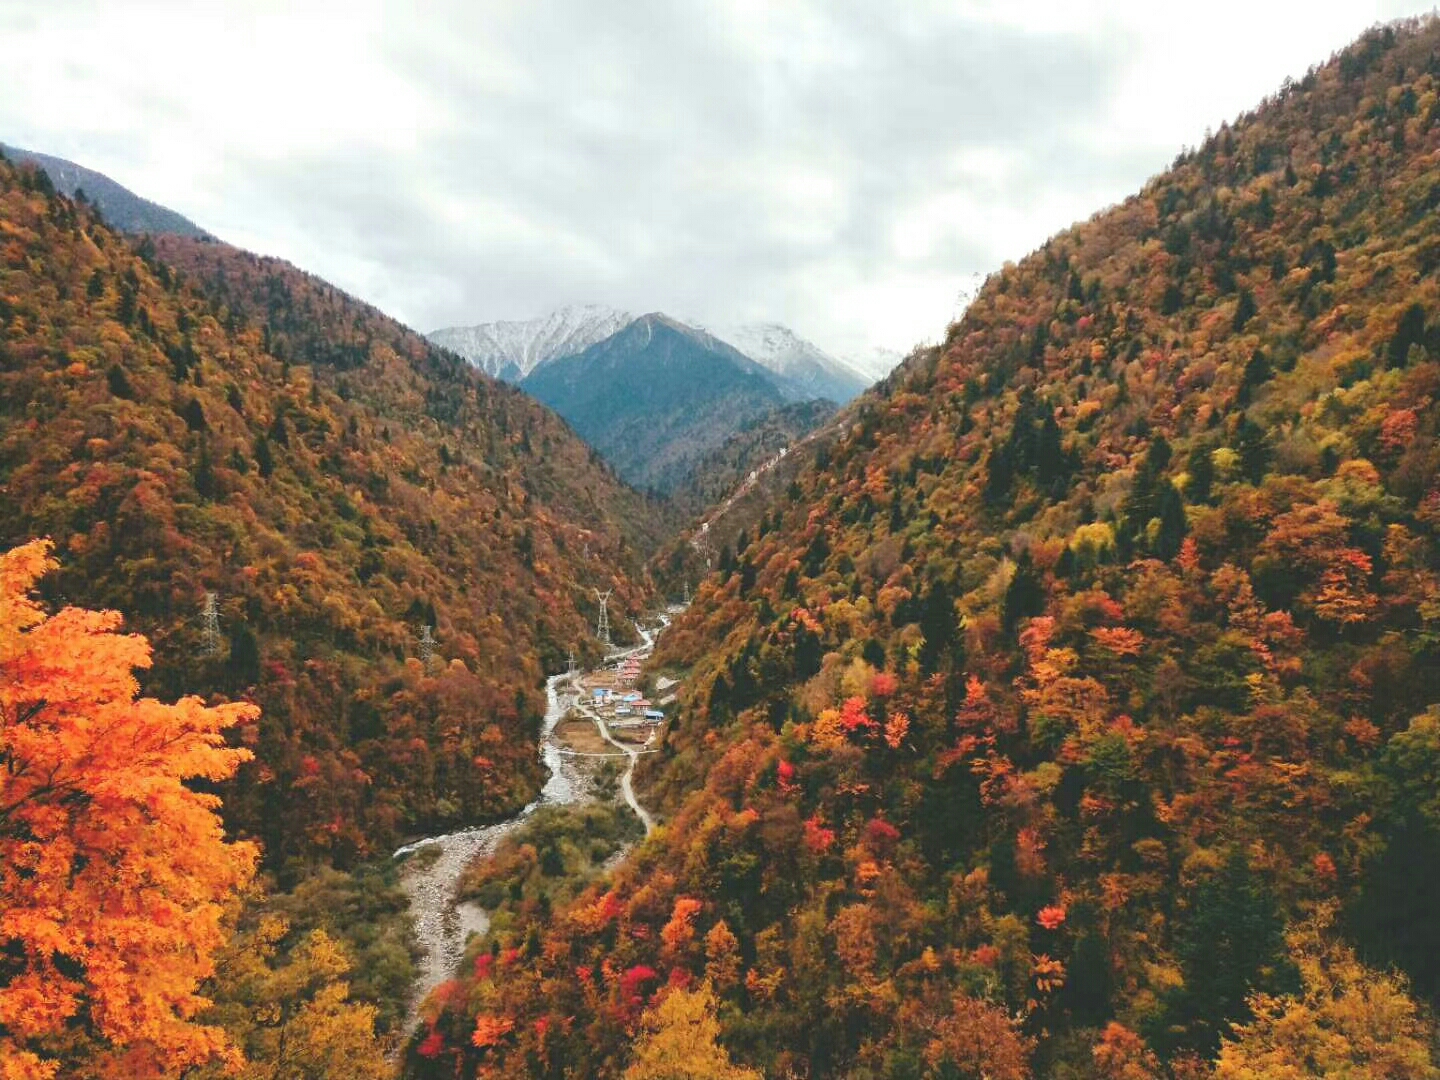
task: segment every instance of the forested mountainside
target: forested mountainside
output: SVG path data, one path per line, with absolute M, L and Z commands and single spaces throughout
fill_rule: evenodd
M 81 196 L 99 211 L 108 225 L 125 233 L 172 234 L 191 237 L 206 237 L 205 231 L 181 214 L 138 195 L 103 174 L 58 157 L 0 144 L 0 152 L 17 165 L 31 164 L 44 171 L 58 190 L 71 197 Z
M 836 403 L 827 399 L 817 399 L 783 406 L 745 422 L 742 427 L 693 466 L 690 476 L 684 486 L 672 494 L 672 501 L 689 515 L 698 515 L 717 506 L 743 484 L 752 472 L 771 460 L 782 451 L 788 451 L 836 413 Z
M 790 401 L 778 377 L 715 337 L 656 313 L 635 320 L 618 332 L 572 356 L 553 359 L 535 368 L 522 382 L 523 388 L 561 414 L 630 484 L 667 494 L 686 482 L 697 464 L 743 425 Z
M 144 689 L 167 700 L 184 693 L 257 702 L 261 719 L 238 727 L 238 740 L 256 755 L 223 790 L 227 821 L 241 835 L 259 838 L 272 869 L 325 859 L 344 867 L 423 826 L 483 819 L 523 805 L 539 786 L 532 730 L 544 706 L 541 678 L 592 637 L 593 587 L 616 590 L 612 611 L 637 611 L 651 599 L 641 563 L 657 516 L 551 413 L 342 293 L 281 263 L 195 240 L 130 241 L 97 222 L 88 208 L 56 194 L 43 173 L 0 164 L 0 548 L 49 535 L 60 569 L 41 581 L 45 601 L 123 611 L 128 629 L 147 635 L 156 650 Z M 215 593 L 218 634 L 207 633 L 206 593 Z M 436 644 L 427 669 L 419 639 L 428 624 Z
M 689 483 L 670 497 L 671 506 L 683 524 L 651 559 L 651 570 L 658 587 L 668 596 L 682 596 L 719 565 L 732 565 L 736 546 L 744 547 L 757 531 L 768 527 L 771 505 L 782 494 L 819 447 L 834 440 L 841 431 L 832 422 L 838 413 L 832 402 L 820 400 L 784 406 L 751 422 L 694 466 Z
M 729 570 L 711 577 L 662 641 L 657 664 L 690 669 L 678 719 L 650 764 L 649 786 L 670 820 L 608 880 L 554 913 L 535 905 L 459 979 L 409 1065 L 414 1076 L 619 1076 L 637 1033 L 699 1054 L 714 1034 L 737 1062 L 776 1077 L 1082 1077 L 1344 1075 L 1434 1076 L 1433 1028 L 1417 1009 L 1440 995 L 1436 910 L 1440 860 L 1440 573 L 1440 23 L 1380 28 L 1181 158 L 1140 192 L 993 275 L 941 347 L 918 355 L 846 413 L 847 431 L 812 459 Z M 693 988 L 642 1021 L 646 1005 L 663 986 Z

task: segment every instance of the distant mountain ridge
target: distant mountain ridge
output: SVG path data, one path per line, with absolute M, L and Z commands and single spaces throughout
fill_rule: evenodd
M 123 232 L 135 234 L 167 234 L 206 239 L 210 234 L 179 213 L 136 194 L 103 174 L 64 159 L 0 143 L 0 153 L 17 164 L 31 164 L 43 170 L 57 189 L 73 198 L 81 189 L 90 203 L 98 209 L 109 225 Z
M 521 387 L 561 414 L 630 484 L 668 493 L 686 481 L 694 465 L 747 423 L 792 401 L 773 373 L 709 333 L 655 312 L 633 321 L 622 330 L 572 356 L 559 358 L 539 365 L 521 382 Z
M 439 329 L 427 335 L 430 340 L 461 355 L 492 376 L 518 383 L 544 364 L 579 352 L 619 331 L 635 319 L 632 314 L 602 305 L 566 306 L 534 319 L 503 321 Z M 712 324 L 689 318 L 671 320 L 694 328 L 721 341 L 768 371 L 785 398 L 794 402 L 824 398 L 843 405 L 890 371 L 900 358 L 900 354 L 878 348 L 852 359 L 836 358 L 782 324 L 770 322 Z

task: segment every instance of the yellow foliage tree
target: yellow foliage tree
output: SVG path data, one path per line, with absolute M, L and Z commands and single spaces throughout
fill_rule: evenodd
M 282 959 L 281 946 L 290 929 L 284 917 L 266 914 L 254 929 L 238 935 L 217 960 L 216 1005 L 208 1017 L 219 1022 L 248 1059 L 239 1073 L 207 1072 L 204 1076 L 238 1075 L 240 1080 L 378 1080 L 395 1075 L 374 1032 L 375 1007 L 350 1001 L 347 981 L 352 964 L 340 944 L 321 930 L 313 930 Z
M 705 935 L 706 974 L 711 983 L 723 992 L 731 988 L 738 982 L 740 967 L 739 943 L 726 922 L 722 918 Z
M 221 781 L 251 755 L 224 745 L 223 728 L 259 715 L 249 704 L 207 707 L 195 697 L 170 705 L 139 696 L 133 670 L 149 666 L 150 649 L 143 637 L 118 634 L 119 614 L 68 608 L 49 618 L 29 595 L 36 581 L 55 565 L 43 540 L 0 554 L 0 1078 L 18 1080 L 53 1077 L 63 1064 L 66 1076 L 169 1077 L 196 1063 L 233 1056 L 220 1029 L 194 1022 L 208 1002 L 196 992 L 224 939 L 224 902 L 252 876 L 256 853 L 248 843 L 226 843 L 217 813 L 219 799 L 187 787 L 187 780 Z
M 636 1043 L 632 1062 L 624 1075 L 624 1080 L 764 1080 L 758 1071 L 734 1065 L 725 1050 L 716 1043 L 720 1028 L 716 1015 L 716 1000 L 707 982 L 695 990 L 673 989 L 642 1018 L 642 1034 Z
M 1255 995 L 1250 1002 L 1256 1019 L 1235 1029 L 1234 1038 L 1223 1045 L 1215 1071 L 1216 1080 L 1298 1080 L 1315 1076 L 1351 1080 L 1437 1080 L 1440 1075 L 1429 1050 L 1435 1034 L 1426 1028 L 1402 978 L 1366 968 L 1346 946 L 1327 939 L 1326 931 L 1333 912 L 1326 910 L 1288 935 L 1292 955 L 1301 973 L 1303 988 L 1298 996 Z

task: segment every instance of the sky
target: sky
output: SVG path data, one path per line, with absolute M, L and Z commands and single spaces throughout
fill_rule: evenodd
M 840 356 L 880 347 L 902 351 L 939 337 L 985 274 L 1022 257 L 1054 233 L 1129 195 L 1207 133 L 1330 56 L 1375 23 L 1431 10 L 1435 0 L 1208 0 L 1203 5 L 1151 0 L 669 0 L 349 0 L 337 4 L 255 0 L 149 3 L 139 0 L 0 0 L 5 83 L 0 93 L 0 141 L 72 159 L 184 214 L 231 244 L 294 261 L 418 329 L 538 316 L 563 304 L 594 303 L 721 322 L 779 321 Z

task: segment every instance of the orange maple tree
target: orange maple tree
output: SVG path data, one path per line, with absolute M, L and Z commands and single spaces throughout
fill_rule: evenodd
M 53 1077 L 63 1065 L 67 1074 L 137 1077 L 173 1075 L 190 1064 L 232 1056 L 221 1030 L 191 1022 L 207 1002 L 196 993 L 224 939 L 223 902 L 252 875 L 257 852 L 251 844 L 226 842 L 218 814 L 219 798 L 187 787 L 187 780 L 222 781 L 250 754 L 224 744 L 222 729 L 259 714 L 251 704 L 207 706 L 193 696 L 171 705 L 141 697 L 133 671 L 149 665 L 150 649 L 144 637 L 118 634 L 119 614 L 68 608 L 48 617 L 30 595 L 35 582 L 54 566 L 47 541 L 34 541 L 0 556 L 0 1076 L 7 1080 Z

